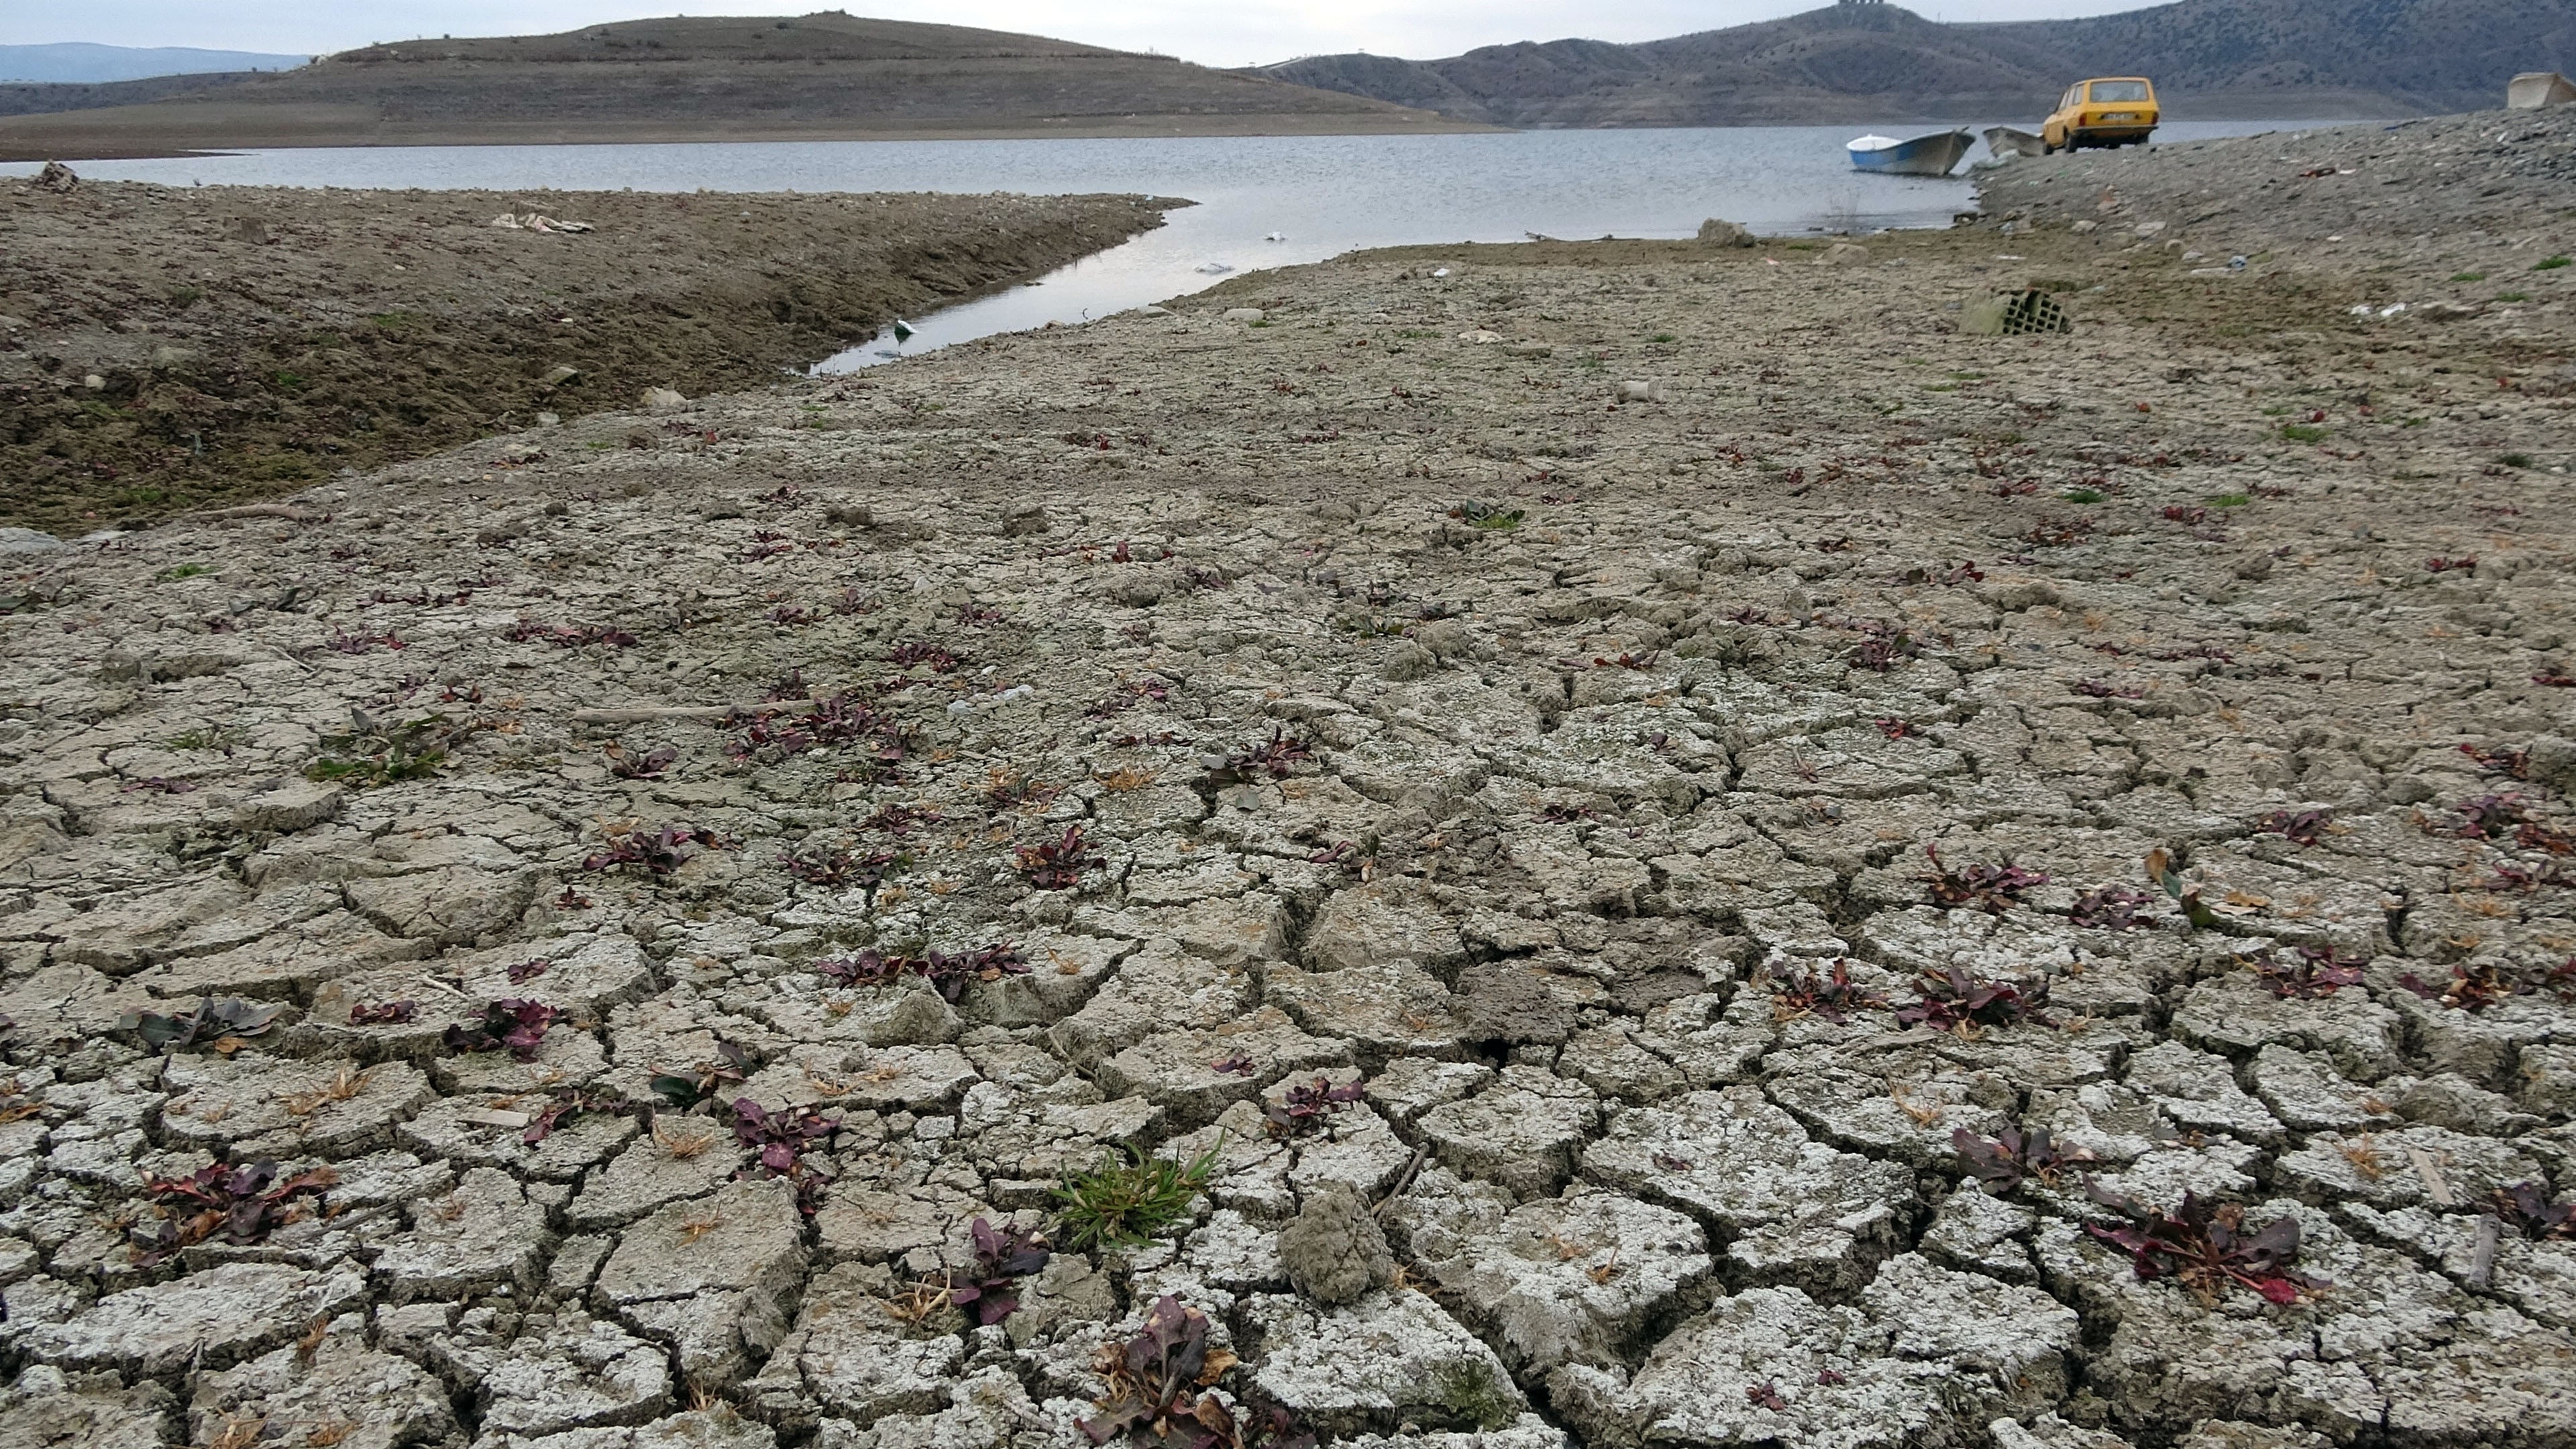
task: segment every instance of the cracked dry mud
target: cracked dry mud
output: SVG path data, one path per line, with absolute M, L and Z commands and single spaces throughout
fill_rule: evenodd
M 2487 1213 L 2494 1189 L 2576 1187 L 2576 1015 L 2552 973 L 2575 954 L 2566 435 L 2564 217 L 2481 238 L 2353 235 L 2362 260 L 2295 247 L 2210 279 L 2164 248 L 2133 160 L 2125 202 L 2070 165 L 2049 194 L 2098 226 L 1873 239 L 1866 253 L 1630 245 L 1376 254 L 1248 280 L 1156 316 L 957 349 L 868 376 L 503 438 L 307 495 L 304 516 L 202 519 L 14 560 L 1 666 L 0 1007 L 13 1023 L 0 1178 L 7 1444 L 505 1445 L 573 1449 L 1074 1445 L 1107 1388 L 1092 1363 L 1165 1293 L 1205 1313 L 1240 1362 L 1217 1382 L 1347 1446 L 2531 1446 L 2576 1443 L 2576 1247 Z M 971 1266 L 973 1221 L 1047 1226 L 1057 1179 L 1123 1147 L 1213 1161 L 1185 1222 L 1147 1246 L 1055 1254 L 999 1325 L 972 1329 L 911 1291 Z M 2135 1275 L 2083 1177 L 2162 1210 L 2196 1192 L 2301 1230 L 2291 1301 Z M 146 1183 L 260 1159 L 335 1175 L 249 1232 L 139 1248 L 177 1218 Z M 2034 275 L 2071 279 L 2072 337 L 1962 337 L 1947 306 Z M 2435 289 L 2477 249 L 2532 296 L 2437 319 L 2349 315 L 2357 289 Z M 147 1050 L 118 1019 L 216 997 L 282 1008 L 265 1031 Z M 1952 1146 L 2018 1126 L 2091 1160 L 1989 1195 Z M 732 1133 L 732 1097 L 829 1122 L 782 1176 Z M 1916 1005 L 1950 969 L 2048 998 L 1959 1026 Z M 1022 959 L 870 985 L 864 957 L 1001 946 Z M 503 999 L 560 1012 L 519 1055 L 469 1042 Z M 1361 1088 L 1302 1136 L 1270 1130 L 1314 1078 Z M 2375 128 L 2298 142 L 2301 165 L 2389 144 Z M 717 1102 L 685 1113 L 654 1094 L 657 1074 L 695 1079 Z M 2161 850 L 2202 924 L 2144 867 Z

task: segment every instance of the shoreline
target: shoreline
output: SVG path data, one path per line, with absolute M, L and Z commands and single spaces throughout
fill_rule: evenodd
M 1040 275 L 1157 226 L 1181 198 L 889 196 L 856 193 L 728 194 L 716 201 L 680 193 L 412 192 L 81 181 L 66 195 L 23 181 L 0 183 L 0 230 L 13 252 L 0 303 L 0 522 L 76 532 L 287 493 L 345 469 L 381 466 L 536 421 L 631 406 L 648 387 L 694 395 L 762 386 L 872 334 L 887 321 Z M 577 235 L 494 228 L 501 213 L 583 221 L 598 229 Z

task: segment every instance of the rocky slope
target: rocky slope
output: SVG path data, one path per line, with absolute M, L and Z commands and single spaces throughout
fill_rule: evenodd
M 2005 24 L 1943 24 L 1890 4 L 1844 3 L 1780 19 L 1629 45 L 1577 39 L 1485 47 L 1449 59 L 1417 61 L 1362 55 L 1307 56 L 1257 72 L 1274 78 L 1513 127 L 1670 126 L 2019 118 L 2035 123 L 2072 79 L 2099 74 L 2149 74 L 2177 119 L 2418 114 L 2499 106 L 2506 80 L 2517 71 L 2576 67 L 2576 19 L 2550 0 L 2473 0 L 2429 6 L 2402 0 L 2183 0 L 2179 3 L 2083 19 Z
M 196 96 L 0 121 L 0 159 L 177 154 L 200 149 L 253 146 L 628 143 L 677 141 L 859 139 L 873 136 L 1306 134 L 1461 130 L 1462 124 L 1377 101 L 1143 55 L 997 31 L 860 18 L 829 11 L 795 18 L 672 18 L 603 25 L 555 35 L 402 42 L 347 51 L 287 73 L 233 81 Z
M 0 1168 L 0 1443 L 1082 1446 L 1160 1410 L 1206 1426 L 1288 1421 L 1352 1447 L 2550 1445 L 2576 1439 L 2576 1257 L 2552 1201 L 2576 1185 L 2576 1007 L 2568 1004 L 2576 685 L 2567 609 L 2571 295 L 2564 218 L 2505 232 L 2229 233 L 2168 199 L 2270 184 L 2243 156 L 2186 187 L 2038 170 L 1987 227 L 1839 245 L 1560 244 L 1372 254 L 1235 282 L 1176 309 L 939 353 L 838 382 L 522 433 L 310 492 L 294 513 L 201 518 L 60 548 L 16 538 L 0 626 L 0 1008 L 12 1022 Z M 1106 1172 L 1132 1149 L 1176 1175 L 1130 1245 L 1097 1246 Z M 1957 323 L 1984 296 L 2038 280 L 2057 289 L 2073 333 L 1979 337 Z M 2424 168 L 2423 215 L 2536 205 L 2479 167 Z M 2276 141 L 2294 171 L 2387 157 L 2375 129 Z

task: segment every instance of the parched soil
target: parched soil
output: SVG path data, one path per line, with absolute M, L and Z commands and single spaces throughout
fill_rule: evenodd
M 756 388 L 871 334 L 887 321 L 1044 271 L 1159 225 L 1169 199 L 354 191 L 81 183 L 67 195 L 16 181 L 0 194 L 0 521 L 71 533 L 150 520 L 186 507 L 259 499 L 537 421 L 632 405 L 648 386 L 699 393 Z M 494 228 L 499 215 L 542 215 L 594 226 L 580 234 Z
M 18 539 L 0 631 L 0 1008 L 9 1018 L 1 1444 L 368 1431 L 400 1444 L 812 1446 L 1148 1443 L 1153 1412 L 1226 1430 L 1279 1412 L 1333 1446 L 2551 1447 L 2576 1442 L 2576 1156 L 2576 646 L 2570 639 L 2568 227 L 2476 219 L 2551 205 L 2463 166 L 2426 169 L 2420 209 L 2488 235 L 2262 231 L 2248 207 L 2276 163 L 2233 168 L 2241 230 L 2213 237 L 2154 197 L 2154 156 L 2107 196 L 2086 165 L 2042 173 L 1987 225 L 1850 243 L 1555 245 L 1374 253 L 1238 280 L 1156 315 L 990 340 L 847 378 L 498 438 L 305 492 L 289 514 L 197 518 L 66 549 Z M 1059 1188 L 1135 1153 L 1190 1178 L 1115 1244 Z M 1972 336 L 1958 319 L 2037 280 L 2073 314 L 2068 334 Z M 229 1219 L 180 1175 L 272 1160 Z M 2300 142 L 2295 169 L 2361 159 L 2377 128 Z M 1160 1334 L 1182 1402 L 1130 1403 Z M 2457 145 L 2545 123 L 2469 116 L 2425 134 Z M 1045 1264 L 978 1234 L 1041 1231 Z

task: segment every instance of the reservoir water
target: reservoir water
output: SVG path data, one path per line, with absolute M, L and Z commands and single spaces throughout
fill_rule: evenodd
M 1197 202 L 1169 213 L 1168 225 L 1040 278 L 909 320 L 914 333 L 900 344 L 888 331 L 816 364 L 816 372 L 848 371 L 994 333 L 1081 322 L 1210 287 L 1232 275 L 1386 245 L 1559 239 L 1688 237 L 1709 216 L 1742 222 L 1762 234 L 1941 226 L 1974 204 L 1970 181 L 1863 175 L 1850 170 L 1842 145 L 1871 124 L 1838 126 L 1536 131 L 1465 135 L 988 140 L 298 149 L 166 159 L 80 163 L 83 176 L 148 182 L 449 189 L 1143 193 Z M 2286 122 L 2183 122 L 2161 128 L 2163 141 L 2305 128 Z M 1909 136 L 1927 128 L 1880 124 L 1877 130 Z M 34 166 L 0 166 L 0 174 L 32 174 Z

